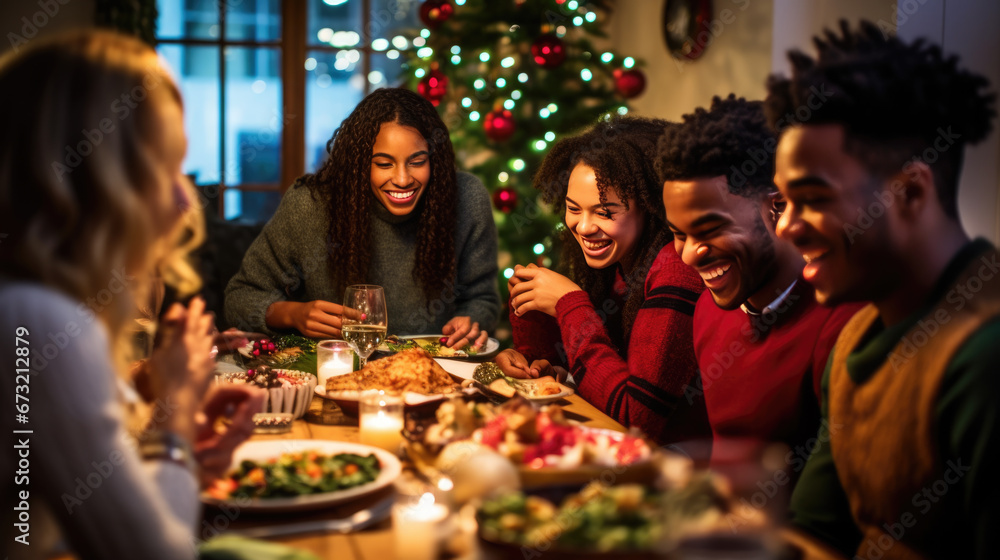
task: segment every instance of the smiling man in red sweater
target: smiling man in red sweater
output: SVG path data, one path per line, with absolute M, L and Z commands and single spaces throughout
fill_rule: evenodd
M 802 280 L 803 259 L 791 244 L 776 239 L 774 227 L 784 205 L 773 182 L 775 135 L 767 126 L 761 103 L 733 97 L 714 99 L 709 110 L 701 109 L 684 117 L 683 125 L 667 130 L 659 144 L 658 170 L 664 182 L 663 196 L 668 224 L 674 235 L 674 246 L 684 262 L 696 269 L 708 289 L 699 297 L 694 314 L 694 342 L 701 382 L 685 391 L 689 398 L 704 397 L 713 434 L 712 465 L 717 467 L 749 460 L 745 450 L 767 442 L 783 442 L 790 448 L 784 459 L 792 476 L 777 482 L 787 485 L 804 466 L 819 426 L 819 387 L 828 355 L 840 331 L 859 306 L 828 308 L 817 305 L 812 287 Z

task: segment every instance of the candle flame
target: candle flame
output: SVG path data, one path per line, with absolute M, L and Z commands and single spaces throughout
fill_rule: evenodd
M 427 507 L 432 506 L 435 502 L 434 495 L 430 492 L 424 492 L 419 499 L 418 504 L 421 507 Z
M 440 490 L 446 492 L 450 491 L 454 488 L 454 484 L 451 479 L 446 477 L 441 477 L 438 481 L 437 485 Z

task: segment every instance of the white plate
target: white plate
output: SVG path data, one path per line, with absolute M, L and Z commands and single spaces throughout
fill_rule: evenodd
M 448 373 L 463 379 L 472 379 L 475 369 L 480 364 L 475 362 L 438 358 L 434 358 L 437 363 Z
M 243 373 L 248 369 L 239 365 L 233 364 L 226 362 L 221 361 L 217 361 L 215 365 L 216 365 L 216 373 L 220 374 L 224 374 Z
M 235 498 L 228 500 L 218 500 L 203 493 L 201 499 L 203 503 L 215 506 L 225 506 L 236 511 L 259 512 L 279 512 L 302 511 L 324 508 L 350 501 L 375 492 L 388 486 L 400 475 L 402 468 L 400 461 L 392 454 L 378 448 L 360 444 L 322 440 L 271 440 L 246 442 L 234 451 L 232 468 L 236 468 L 242 460 L 262 461 L 278 457 L 285 453 L 295 453 L 307 451 L 315 451 L 322 454 L 331 455 L 341 453 L 352 453 L 364 456 L 375 453 L 381 465 L 380 475 L 373 481 L 357 487 L 325 493 L 286 498 L 255 499 Z
M 514 386 L 515 396 L 520 396 L 533 403 L 541 405 L 551 403 L 574 394 L 574 389 L 559 382 L 559 385 L 562 390 L 558 393 L 550 395 L 538 396 L 530 396 L 518 390 Z M 503 398 L 509 398 L 503 395 L 495 392 L 481 384 L 477 383 L 472 386 L 476 387 L 479 391 L 488 396 L 498 396 Z M 531 384 L 538 381 L 535 379 L 521 379 L 520 382 Z
M 471 359 L 478 360 L 491 357 L 499 351 L 500 345 L 497 339 L 490 337 L 485 344 L 485 347 L 476 354 L 471 356 L 464 354 L 452 356 L 433 356 L 436 358 L 454 360 L 467 360 Z M 418 335 L 399 336 L 398 338 L 405 340 L 416 339 L 426 339 L 436 342 L 445 335 L 440 334 L 424 334 Z M 393 353 L 384 342 L 376 350 L 385 353 Z
M 541 404 L 545 404 L 553 402 L 572 395 L 574 394 L 574 390 L 560 383 L 559 385 L 563 391 L 557 394 L 532 397 L 518 391 L 517 394 L 534 403 Z M 532 383 L 537 380 L 531 379 L 525 379 L 520 382 Z
M 463 394 L 471 394 L 475 392 L 472 388 L 467 389 L 459 389 L 451 393 L 426 395 L 412 392 L 404 392 L 404 404 L 407 406 L 418 406 L 437 401 L 445 400 L 452 397 L 459 396 Z M 360 398 L 360 391 L 341 391 L 331 394 L 326 393 L 325 386 L 317 385 L 314 390 L 315 394 L 325 399 L 337 401 L 342 401 L 357 402 Z

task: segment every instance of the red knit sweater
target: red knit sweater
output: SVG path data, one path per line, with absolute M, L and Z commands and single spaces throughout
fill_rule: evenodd
M 723 440 L 750 440 L 787 443 L 802 463 L 809 453 L 795 450 L 816 435 L 819 421 L 820 383 L 830 352 L 842 328 L 863 304 L 851 304 L 828 308 L 817 303 L 811 286 L 800 277 L 798 282 L 774 315 L 751 319 L 742 309 L 725 311 L 715 305 L 710 293 L 704 293 L 698 301 L 694 317 L 694 344 L 701 375 L 701 384 L 694 391 L 704 394 L 714 439 L 712 461 L 715 466 L 741 457 L 725 457 L 719 443 Z
M 604 319 L 610 313 L 616 321 L 623 302 L 613 296 L 596 308 L 585 291 L 576 291 L 565 295 L 556 304 L 556 319 L 535 310 L 520 317 L 510 314 L 515 346 L 528 360 L 547 359 L 556 364 L 567 365 L 578 385 L 578 394 L 625 426 L 635 426 L 662 444 L 706 438 L 710 435 L 703 400 L 699 398 L 687 401 L 684 389 L 696 379 L 697 369 L 692 343 L 692 320 L 695 302 L 705 287 L 695 271 L 683 263 L 671 245 L 667 245 L 658 254 L 646 277 L 644 288 L 644 300 L 636 316 L 626 348 L 620 353 L 615 347 Z M 625 286 L 620 274 L 616 277 L 618 289 Z

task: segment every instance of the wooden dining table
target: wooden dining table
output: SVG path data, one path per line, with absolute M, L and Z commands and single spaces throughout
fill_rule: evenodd
M 387 518 L 363 530 L 346 534 L 318 533 L 270 537 L 266 539 L 311 552 L 319 558 L 336 558 L 340 560 L 384 560 L 396 557 L 391 521 Z M 288 525 L 299 525 L 325 519 L 344 519 L 359 511 L 377 504 L 392 494 L 391 488 L 350 503 L 315 512 L 260 515 L 227 513 L 211 507 L 206 507 L 202 529 L 212 532 L 220 526 L 225 526 L 219 533 L 233 532 L 239 533 L 260 528 L 276 530 Z M 313 399 L 305 418 L 294 421 L 291 431 L 281 434 L 254 434 L 250 441 L 287 440 L 327 440 L 356 443 L 360 440 L 357 420 L 337 411 L 331 402 L 317 397 Z M 622 431 L 627 429 L 606 415 L 577 395 L 570 395 L 559 402 L 566 416 L 590 427 Z M 480 557 L 479 551 L 472 549 L 453 557 Z
M 339 560 L 383 560 L 397 557 L 391 520 L 387 518 L 359 531 L 347 533 L 307 533 L 284 536 L 265 536 L 264 539 L 313 553 L 319 558 L 335 558 Z M 345 519 L 360 511 L 391 499 L 394 492 L 392 487 L 350 503 L 314 512 L 256 515 L 247 513 L 234 516 L 211 507 L 205 509 L 202 529 L 211 528 L 222 534 L 230 532 L 238 533 L 254 530 L 277 531 L 283 528 L 299 526 L 321 520 Z M 314 398 L 305 417 L 294 422 L 290 432 L 274 435 L 256 434 L 250 438 L 254 441 L 283 440 L 327 440 L 356 443 L 359 439 L 357 420 L 345 415 L 330 402 L 320 398 Z M 572 395 L 559 401 L 566 416 L 588 427 L 625 431 L 626 428 L 597 409 L 578 395 Z M 799 549 L 803 560 L 831 560 L 844 558 L 825 545 L 801 533 L 785 530 L 781 534 L 784 541 Z M 505 557 L 495 551 L 483 549 L 474 538 L 469 538 L 466 546 L 459 546 L 444 557 L 468 559 Z

